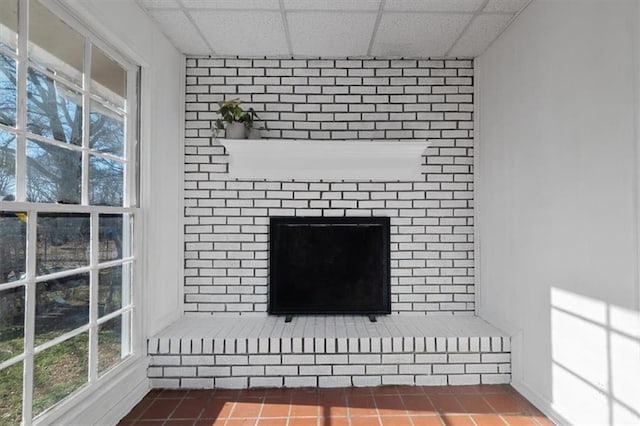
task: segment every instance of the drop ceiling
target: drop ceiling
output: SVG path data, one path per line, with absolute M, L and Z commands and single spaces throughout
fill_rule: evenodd
M 366 56 L 389 57 L 474 57 L 480 55 L 532 0 L 135 0 L 158 24 L 163 32 L 181 52 L 190 55 L 201 55 L 263 57 L 362 57 Z

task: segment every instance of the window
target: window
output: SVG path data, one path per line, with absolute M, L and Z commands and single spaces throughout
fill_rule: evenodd
M 132 356 L 136 259 L 134 241 L 138 211 L 136 204 L 136 101 L 138 69 L 102 44 L 78 25 L 72 28 L 36 0 L 3 0 L 0 4 L 0 424 L 31 424 L 34 419 L 75 393 L 100 384 L 102 379 Z

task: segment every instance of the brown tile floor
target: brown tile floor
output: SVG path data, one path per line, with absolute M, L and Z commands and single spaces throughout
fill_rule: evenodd
M 509 385 L 480 385 L 445 387 L 392 386 L 369 388 L 217 390 L 153 390 L 121 421 L 119 425 L 223 426 L 376 426 L 426 426 L 550 425 L 554 424 Z

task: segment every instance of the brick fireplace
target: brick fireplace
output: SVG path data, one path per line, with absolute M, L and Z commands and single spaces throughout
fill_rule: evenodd
M 185 318 L 149 340 L 150 376 L 154 387 L 224 387 L 372 386 L 392 384 L 429 385 L 496 383 L 510 382 L 510 337 L 475 316 L 473 213 L 473 61 L 467 60 L 347 59 L 325 60 L 188 58 L 187 67 L 185 166 Z M 298 316 L 289 324 L 281 317 L 267 316 L 269 244 L 269 219 L 273 217 L 389 217 L 390 225 L 391 316 L 381 316 L 376 324 L 361 316 Z M 255 108 L 265 127 L 261 135 L 267 139 L 331 140 L 370 140 L 430 143 L 419 160 L 420 170 L 412 179 L 375 178 L 339 179 L 328 175 L 314 178 L 262 178 L 258 172 L 249 177 L 233 177 L 233 160 L 225 146 L 212 138 L 210 127 L 219 100 L 238 98 Z

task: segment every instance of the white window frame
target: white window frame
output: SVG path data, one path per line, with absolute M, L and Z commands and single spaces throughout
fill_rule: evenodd
M 27 212 L 27 231 L 26 276 L 21 280 L 0 284 L 0 291 L 25 286 L 25 339 L 23 353 L 0 363 L 0 370 L 18 363 L 23 362 L 23 398 L 22 416 L 24 425 L 45 423 L 54 418 L 76 396 L 94 391 L 144 356 L 142 340 L 142 318 L 140 310 L 142 273 L 141 251 L 142 243 L 142 215 L 138 206 L 140 197 L 138 184 L 139 168 L 139 115 L 141 68 L 135 62 L 105 43 L 84 25 L 55 4 L 47 0 L 40 2 L 84 38 L 84 64 L 82 88 L 55 75 L 36 67 L 37 71 L 82 93 L 83 127 L 82 146 L 77 147 L 62 143 L 28 132 L 26 127 L 27 103 L 27 68 L 23 64 L 29 64 L 28 53 L 28 18 L 29 2 L 38 0 L 19 0 L 18 53 L 2 49 L 2 53 L 17 61 L 17 112 L 15 128 L 0 125 L 0 129 L 16 134 L 16 201 L 0 201 L 0 211 Z M 90 154 L 110 158 L 108 154 L 102 154 L 89 150 L 89 124 L 92 100 L 106 106 L 102 102 L 91 96 L 91 46 L 99 48 L 122 66 L 127 71 L 124 158 L 116 158 L 124 164 L 123 189 L 123 207 L 89 205 L 89 185 L 88 166 Z M 26 202 L 26 139 L 38 140 L 82 152 L 82 196 L 80 205 Z M 88 371 L 87 382 L 62 400 L 47 409 L 37 417 L 33 418 L 33 379 L 34 355 L 68 339 L 86 332 L 89 334 Z M 41 276 L 36 276 L 36 259 L 35 254 L 38 213 L 88 213 L 91 222 L 90 261 L 88 266 Z M 81 273 L 90 273 L 90 303 L 89 322 L 50 341 L 35 347 L 35 293 L 37 283 Z M 111 262 L 98 262 L 99 242 L 98 235 L 100 214 L 129 215 L 133 222 L 133 246 L 129 251 L 129 256 Z M 120 265 L 132 265 L 130 304 L 98 319 L 98 285 L 99 269 Z M 104 373 L 98 374 L 98 326 L 118 316 L 129 316 L 131 336 L 122 336 L 128 339 L 130 346 L 128 356 Z M 124 219 L 122 229 L 129 229 Z

